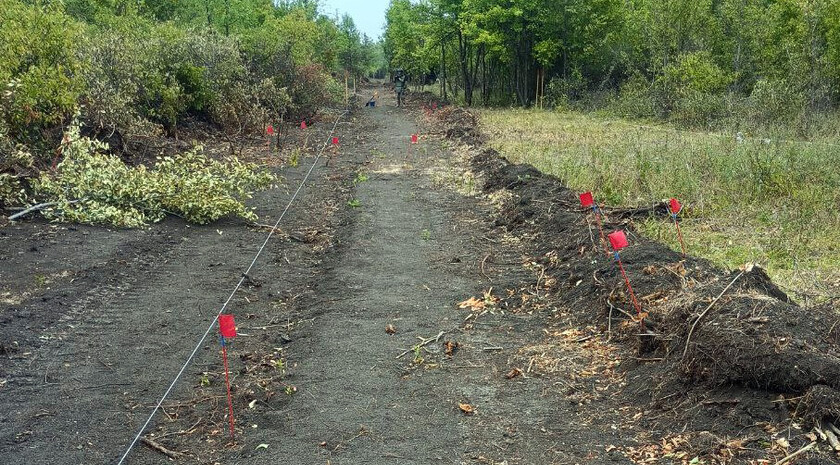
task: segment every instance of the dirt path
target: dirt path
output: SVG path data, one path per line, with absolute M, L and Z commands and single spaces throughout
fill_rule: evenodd
M 545 281 L 538 271 L 522 268 L 524 250 L 492 222 L 491 203 L 456 192 L 466 185 L 445 142 L 429 136 L 408 151 L 409 136 L 418 131 L 416 112 L 397 108 L 387 96 L 382 106 L 363 110 L 339 126 L 341 154 L 331 167 L 319 165 L 306 192 L 231 307 L 241 334 L 231 349 L 237 429 L 237 443 L 227 444 L 223 385 L 217 340 L 208 339 L 148 432 L 150 438 L 179 454 L 182 463 L 300 463 L 305 464 L 420 463 L 583 463 L 631 433 L 622 429 L 613 388 L 598 381 L 577 382 L 575 372 L 602 370 L 610 363 L 608 350 L 583 352 L 577 342 L 551 366 L 533 367 L 534 355 L 558 350 L 539 346 L 547 332 L 575 327 L 563 310 L 539 304 Z M 0 462 L 12 464 L 115 463 L 216 312 L 267 232 L 232 220 L 205 227 L 190 227 L 174 219 L 141 231 L 109 231 L 100 228 L 53 226 L 37 221 L 0 228 L 4 277 L 0 376 L 0 449 Z M 253 200 L 263 221 L 271 223 L 289 197 L 288 188 L 263 192 Z M 129 456 L 128 464 L 170 463 L 166 456 L 141 444 Z M 283 171 L 289 188 L 294 188 L 313 159 L 305 158 L 299 167 Z M 475 296 L 476 307 L 459 310 L 457 303 Z M 417 351 L 407 349 L 441 335 Z M 467 416 L 458 405 L 475 409 Z
M 491 215 L 490 205 L 456 192 L 458 172 L 451 165 L 457 161 L 442 140 L 424 136 L 419 145 L 408 148 L 409 135 L 423 130 L 415 125 L 416 114 L 395 108 L 387 97 L 384 106 L 366 110 L 363 117 L 372 126 L 346 150 L 369 157 L 353 193 L 354 204 L 341 245 L 326 260 L 314 291 L 323 300 L 300 309 L 308 323 L 297 330 L 287 350 L 295 367 L 289 380 L 302 388 L 293 401 L 279 411 L 267 412 L 236 463 L 420 464 L 435 463 L 559 463 L 588 455 L 593 440 L 616 435 L 609 425 L 597 426 L 561 439 L 557 428 L 579 414 L 569 404 L 557 405 L 546 394 L 557 389 L 554 381 L 530 378 L 506 379 L 520 347 L 543 337 L 544 323 L 536 313 L 508 314 L 501 308 L 471 314 L 456 305 L 497 285 L 500 292 L 530 291 L 517 286 L 537 278 L 521 267 L 521 252 L 515 244 L 504 244 L 500 232 L 487 220 Z M 440 334 L 440 338 L 416 352 L 407 349 Z M 476 409 L 470 416 L 460 410 L 461 403 Z M 458 344 L 452 355 L 446 355 L 446 343 Z M 254 445 L 269 444 L 265 451 L 255 452 Z M 392 335 L 385 330 L 391 324 L 397 331 Z

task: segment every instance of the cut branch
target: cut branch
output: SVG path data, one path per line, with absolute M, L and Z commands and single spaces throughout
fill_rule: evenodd
M 158 443 L 151 439 L 147 437 L 142 437 L 141 442 L 150 448 L 174 460 L 176 460 L 183 456 L 184 454 L 171 450 Z
M 741 271 L 721 292 L 706 308 L 698 317 L 693 324 L 688 334 L 682 358 L 685 358 L 689 348 L 690 340 L 693 334 L 696 327 L 700 321 L 709 311 L 720 299 L 745 272 L 746 271 Z

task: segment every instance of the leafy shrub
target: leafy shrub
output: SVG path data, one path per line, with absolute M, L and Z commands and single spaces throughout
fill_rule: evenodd
M 733 76 L 718 66 L 709 52 L 704 51 L 684 54 L 673 64 L 666 66 L 654 84 L 655 100 L 660 114 L 669 117 L 677 123 L 690 126 L 706 126 L 724 113 L 725 107 L 723 96 L 727 88 L 733 80 Z
M 548 83 L 545 94 L 548 105 L 555 108 L 562 109 L 569 108 L 570 104 L 585 97 L 587 92 L 587 83 L 583 76 L 579 70 L 574 70 L 569 77 L 565 78 L 559 77 L 552 78 Z
M 652 92 L 652 85 L 645 77 L 638 73 L 634 73 L 629 79 L 622 84 L 616 97 L 609 102 L 609 109 L 613 112 L 621 116 L 637 118 L 647 118 L 656 116 L 657 112 Z
M 81 136 L 79 124 L 72 124 L 67 133 L 63 149 L 65 158 L 57 166 L 55 172 L 43 172 L 34 185 L 35 195 L 57 203 L 56 207 L 43 211 L 46 217 L 61 221 L 112 225 L 122 227 L 137 227 L 163 219 L 167 213 L 178 215 L 190 222 L 204 224 L 228 215 L 236 215 L 253 221 L 257 216 L 242 203 L 251 196 L 251 191 L 267 187 L 274 179 L 272 175 L 257 169 L 255 165 L 241 162 L 234 158 L 220 162 L 202 155 L 200 147 L 186 154 L 159 158 L 154 168 L 149 169 L 142 165 L 130 167 L 114 156 L 102 153 L 107 149 L 106 144 Z
M 3 88 L 0 97 L 0 116 L 9 132 L 7 136 L 20 143 L 42 143 L 47 136 L 43 131 L 59 123 L 72 115 L 83 87 L 78 75 L 84 64 L 78 60 L 76 53 L 83 41 L 81 28 L 65 16 L 59 2 L 51 2 L 45 6 L 34 6 L 25 4 L 17 0 L 0 0 L 0 78 Z
M 748 109 L 752 120 L 779 121 L 785 120 L 798 113 L 805 107 L 806 102 L 804 96 L 800 91 L 783 79 L 763 79 L 756 82 L 748 99 Z

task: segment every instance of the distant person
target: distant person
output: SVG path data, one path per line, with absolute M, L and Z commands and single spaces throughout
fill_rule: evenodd
M 400 107 L 402 106 L 404 97 L 403 96 L 407 85 L 408 79 L 408 75 L 402 69 L 398 69 L 395 73 L 394 79 L 395 89 L 397 100 L 397 106 Z

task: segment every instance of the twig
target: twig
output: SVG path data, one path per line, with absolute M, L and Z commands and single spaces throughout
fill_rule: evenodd
M 152 449 L 163 454 L 172 459 L 175 460 L 179 459 L 183 454 L 169 449 L 158 443 L 146 437 L 141 438 L 141 442 Z
M 693 324 L 688 334 L 682 358 L 685 358 L 689 347 L 690 340 L 697 325 L 700 321 L 708 312 L 719 300 L 744 273 L 742 270 L 721 292 L 706 308 L 698 317 Z
M 406 350 L 397 356 L 396 359 L 398 359 L 415 350 L 423 347 L 431 343 L 439 340 L 447 331 L 440 331 L 437 336 L 426 339 L 422 339 L 420 343 Z
M 608 318 L 608 336 L 607 341 L 609 342 L 611 339 L 611 328 L 612 316 L 613 308 L 614 308 L 612 304 L 610 304 L 610 310 Z
M 542 266 L 540 276 L 538 277 L 535 289 L 537 298 L 539 298 L 540 288 L 540 283 L 545 275 L 545 268 L 546 267 Z
M 838 440 L 837 436 L 833 430 L 832 432 L 831 423 L 825 423 L 823 429 L 825 435 L 826 435 L 827 439 L 831 446 L 835 451 L 840 451 L 840 440 Z
M 835 434 L 840 435 L 840 429 L 831 422 L 826 422 L 826 424 L 830 430 L 832 430 Z
M 504 350 L 504 348 L 500 346 L 490 346 L 482 348 L 485 351 L 499 351 Z
M 183 435 L 192 434 L 198 426 L 205 419 L 201 418 L 187 430 L 184 430 L 162 434 L 157 436 L 159 439 L 170 436 Z
M 480 267 L 480 271 L 483 276 L 489 280 L 487 281 L 493 281 L 487 275 L 484 270 L 484 266 L 486 261 L 490 256 L 492 254 L 488 253 L 483 259 L 481 262 Z
M 817 442 L 812 442 L 793 453 L 785 457 L 778 461 L 775 465 L 782 465 L 789 462 L 798 456 L 803 454 L 815 446 Z
M 612 311 L 612 309 L 618 310 L 619 311 L 632 320 L 634 320 L 636 317 L 630 314 L 626 311 L 619 307 L 613 305 L 611 301 L 607 298 L 606 300 Z

